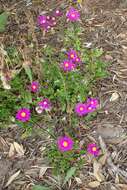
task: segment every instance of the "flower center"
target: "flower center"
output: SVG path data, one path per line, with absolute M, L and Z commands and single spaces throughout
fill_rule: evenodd
M 92 107 L 88 107 L 88 110 L 92 110 Z
M 23 111 L 21 114 L 22 117 L 25 117 L 26 115 L 25 111 L 24 113 Z
M 73 12 L 71 15 L 74 19 L 75 15 Z
M 44 101 L 44 105 L 47 105 L 47 103 L 48 102 Z
M 73 58 L 74 58 L 74 54 L 71 54 L 70 57 Z
M 95 152 L 97 149 L 96 147 L 93 147 L 92 150 L 93 151 Z
M 65 67 L 68 67 L 70 65 L 67 63 L 66 62 Z
M 91 102 L 92 106 L 94 103 L 92 100 Z
M 46 21 L 47 20 L 42 20 L 42 23 L 45 23 Z
M 31 87 L 34 89 L 36 89 L 36 86 L 34 85 Z
M 66 141 L 64 141 L 63 144 L 64 147 L 67 147 L 68 146 L 68 142 Z
M 58 15 L 59 11 L 59 10 L 57 10 L 56 12 Z
M 83 111 L 84 108 L 82 107 L 80 107 L 80 111 Z
M 53 22 L 55 19 L 55 17 L 52 17 Z
M 79 60 L 79 58 L 76 58 L 77 63 Z

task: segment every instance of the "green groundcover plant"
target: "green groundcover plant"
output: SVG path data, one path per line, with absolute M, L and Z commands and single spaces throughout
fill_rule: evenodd
M 46 147 L 45 155 L 48 159 L 49 163 L 52 164 L 54 175 L 65 174 L 73 170 L 72 175 L 81 167 L 84 161 L 83 156 L 87 151 L 94 156 L 98 156 L 100 152 L 96 144 L 91 143 L 86 146 L 79 147 L 79 142 L 74 132 L 81 120 L 88 121 L 95 117 L 99 108 L 99 100 L 95 91 L 94 91 L 97 80 L 107 77 L 108 74 L 106 68 L 109 65 L 101 60 L 103 53 L 102 49 L 97 49 L 85 48 L 82 42 L 81 37 L 83 33 L 83 29 L 80 25 L 80 12 L 72 7 L 67 11 L 66 15 L 58 8 L 52 15 L 39 15 L 37 22 L 38 23 L 38 27 L 46 33 L 50 32 L 50 30 L 58 25 L 59 19 L 67 20 L 67 21 L 62 38 L 62 48 L 58 49 L 52 45 L 47 44 L 41 49 L 42 55 L 39 59 L 39 63 L 41 67 L 42 80 L 39 80 L 30 67 L 28 66 L 12 79 L 10 82 L 11 89 L 7 90 L 3 88 L 1 83 L 0 106 L 0 122 L 5 123 L 15 122 L 19 126 L 26 130 L 27 134 L 31 134 L 35 125 L 39 126 L 41 130 L 50 135 L 52 139 L 52 143 Z M 15 47 L 10 47 L 6 49 L 6 62 L 14 65 L 18 62 L 22 62 L 22 57 Z M 58 118 L 58 120 L 62 128 L 62 135 L 55 133 L 55 129 L 50 127 L 51 122 L 55 122 L 54 119 L 56 114 L 65 116 L 66 126 L 61 124 L 64 119 Z M 40 126 L 42 122 L 47 126 L 46 128 Z

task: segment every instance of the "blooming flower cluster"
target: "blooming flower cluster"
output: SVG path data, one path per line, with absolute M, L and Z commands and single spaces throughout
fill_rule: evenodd
M 72 150 L 74 145 L 74 141 L 68 136 L 62 136 L 57 139 L 57 144 L 59 151 L 64 152 L 71 151 Z M 92 143 L 91 143 L 87 145 L 87 151 L 90 155 L 91 154 L 95 156 L 98 156 L 100 151 L 99 150 L 99 149 L 96 144 Z
M 16 119 L 20 121 L 25 122 L 29 121 L 30 119 L 31 114 L 30 109 L 26 108 L 21 108 L 17 111 L 16 115 Z M 51 103 L 48 98 L 44 98 L 42 101 L 38 102 L 38 106 L 35 108 L 37 112 L 37 113 L 41 113 L 45 110 L 50 110 L 51 108 Z M 30 91 L 35 93 L 38 92 L 39 88 L 39 83 L 36 81 L 34 81 L 30 84 L 29 89 Z
M 57 16 L 58 17 L 62 16 L 62 14 L 61 10 L 55 10 L 51 16 L 47 15 L 39 15 L 37 19 L 37 22 L 40 27 L 46 31 L 47 31 L 53 27 L 56 26 L 57 22 L 56 18 L 57 20 Z
M 88 98 L 86 102 L 84 103 L 77 103 L 75 107 L 75 112 L 78 114 L 76 115 L 83 116 L 89 113 L 94 111 L 98 108 L 99 104 L 99 101 L 95 98 Z
M 61 64 L 61 68 L 65 71 L 70 71 L 74 70 L 77 66 L 77 64 L 81 62 L 81 61 L 80 57 L 79 57 L 77 52 L 74 50 L 72 49 L 67 52 L 68 59 L 64 60 Z
M 37 19 L 37 22 L 40 27 L 46 31 L 47 31 L 53 27 L 56 26 L 57 22 L 56 18 L 59 17 L 61 17 L 63 14 L 61 10 L 57 9 L 56 9 L 51 16 L 47 15 L 39 15 Z M 71 7 L 67 12 L 66 14 L 67 20 L 74 22 L 79 20 L 80 18 L 80 14 L 78 10 L 77 10 L 73 7 Z

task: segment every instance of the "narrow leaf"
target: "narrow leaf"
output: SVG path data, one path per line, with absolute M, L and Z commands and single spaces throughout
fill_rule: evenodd
M 71 167 L 67 172 L 66 176 L 64 180 L 63 186 L 67 183 L 70 178 L 75 174 L 76 168 L 77 167 Z
M 34 185 L 32 189 L 33 190 L 52 190 L 50 188 L 43 186 L 38 185 Z
M 0 14 L 0 32 L 4 32 L 5 31 L 6 23 L 7 25 L 8 13 L 6 12 L 2 12 L 4 13 Z
M 7 187 L 17 178 L 20 173 L 20 169 L 19 171 L 12 175 L 9 179 L 5 186 L 6 187 Z
M 30 66 L 26 64 L 23 64 L 23 66 L 28 77 L 31 82 L 32 82 L 32 72 Z

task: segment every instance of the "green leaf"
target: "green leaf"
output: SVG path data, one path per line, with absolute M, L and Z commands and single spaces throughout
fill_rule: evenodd
M 30 92 L 25 92 L 24 95 L 24 99 L 26 103 L 32 103 L 32 96 Z
M 50 188 L 43 186 L 38 185 L 34 185 L 32 189 L 33 190 L 52 190 Z
M 5 31 L 6 23 L 7 25 L 8 13 L 6 12 L 2 12 L 4 13 L 0 14 L 0 32 L 4 32 Z
M 24 65 L 24 68 L 26 73 L 29 78 L 29 79 L 32 83 L 32 73 L 31 69 L 28 65 Z
M 64 178 L 63 186 L 67 183 L 70 178 L 74 175 L 76 171 L 76 167 L 71 167 L 67 172 L 65 179 Z
M 92 51 L 93 57 L 99 58 L 97 57 L 99 57 L 103 54 L 103 50 L 101 49 L 95 49 L 93 50 Z

